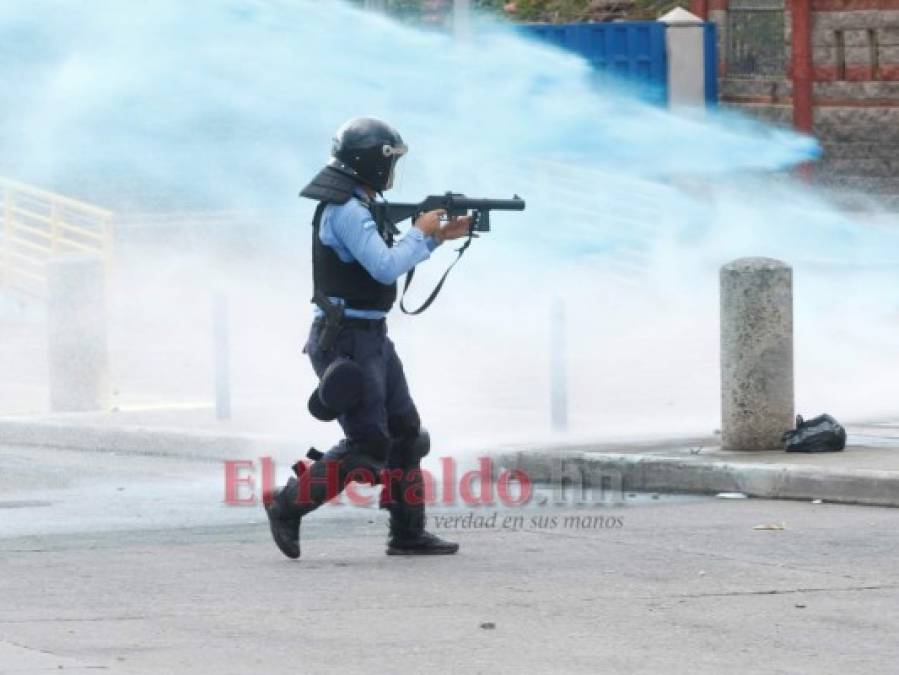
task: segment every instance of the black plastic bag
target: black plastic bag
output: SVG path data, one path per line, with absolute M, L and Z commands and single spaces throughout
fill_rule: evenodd
M 796 429 L 784 433 L 782 438 L 787 452 L 803 452 L 810 453 L 842 451 L 845 447 L 847 437 L 845 428 L 841 425 L 831 416 L 826 413 L 807 421 L 800 416 L 796 417 Z

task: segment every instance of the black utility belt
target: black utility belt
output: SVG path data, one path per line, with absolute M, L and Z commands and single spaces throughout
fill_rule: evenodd
M 361 318 L 343 317 L 338 324 L 342 327 L 348 327 L 366 330 L 380 330 L 386 325 L 386 318 L 376 319 L 365 319 Z M 318 327 L 323 327 L 326 322 L 325 317 L 319 317 L 314 320 L 314 324 Z

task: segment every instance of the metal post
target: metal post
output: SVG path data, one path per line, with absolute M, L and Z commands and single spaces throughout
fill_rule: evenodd
M 216 415 L 219 420 L 230 419 L 231 415 L 230 357 L 229 310 L 228 298 L 225 293 L 217 292 L 214 297 L 213 303 L 215 388 L 216 408 Z
M 565 329 L 565 311 L 564 302 L 559 298 L 554 298 L 552 305 L 551 313 L 550 376 L 551 421 L 553 432 L 566 432 L 568 428 L 567 371 Z
M 105 274 L 104 261 L 97 255 L 65 255 L 49 261 L 47 267 L 49 376 L 51 409 L 55 412 L 101 410 L 107 408 L 109 401 Z
M 769 450 L 781 447 L 781 435 L 794 425 L 793 323 L 792 270 L 786 263 L 768 258 L 743 258 L 725 265 L 720 271 L 721 307 L 722 442 L 725 450 Z
M 115 264 L 116 249 L 115 230 L 111 215 L 101 219 L 101 225 L 103 232 L 102 248 L 107 272 L 107 283 L 109 287 L 114 287 L 117 280 L 117 268 Z

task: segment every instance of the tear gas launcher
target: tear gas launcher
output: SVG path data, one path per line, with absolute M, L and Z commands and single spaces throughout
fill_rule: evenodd
M 472 219 L 467 240 L 457 251 L 457 257 L 447 269 L 428 298 L 417 310 L 408 310 L 404 304 L 404 298 L 414 275 L 414 268 L 407 273 L 400 304 L 401 310 L 407 314 L 419 314 L 427 309 L 439 293 L 450 271 L 460 259 L 478 233 L 490 232 L 490 211 L 524 211 L 526 202 L 516 195 L 511 199 L 481 199 L 469 198 L 462 194 L 447 192 L 446 194 L 429 196 L 419 203 L 398 203 L 374 202 L 370 206 L 373 217 L 380 227 L 386 229 L 390 237 L 399 233 L 396 224 L 429 211 L 440 209 L 446 210 L 447 218 L 470 215 Z
M 472 221 L 469 235 L 473 237 L 479 232 L 490 232 L 490 211 L 525 211 L 525 201 L 516 195 L 511 199 L 483 199 L 469 198 L 462 194 L 447 192 L 446 194 L 429 196 L 419 203 L 398 203 L 376 202 L 370 206 L 376 221 L 385 225 L 396 233 L 395 226 L 404 220 L 417 217 L 421 213 L 439 209 L 445 210 L 448 217 L 472 215 Z

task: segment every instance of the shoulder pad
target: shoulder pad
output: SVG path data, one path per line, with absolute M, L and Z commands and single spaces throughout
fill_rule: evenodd
M 331 166 L 325 166 L 315 177 L 300 193 L 300 196 L 322 202 L 341 204 L 346 203 L 352 196 L 357 183 L 355 179 Z

